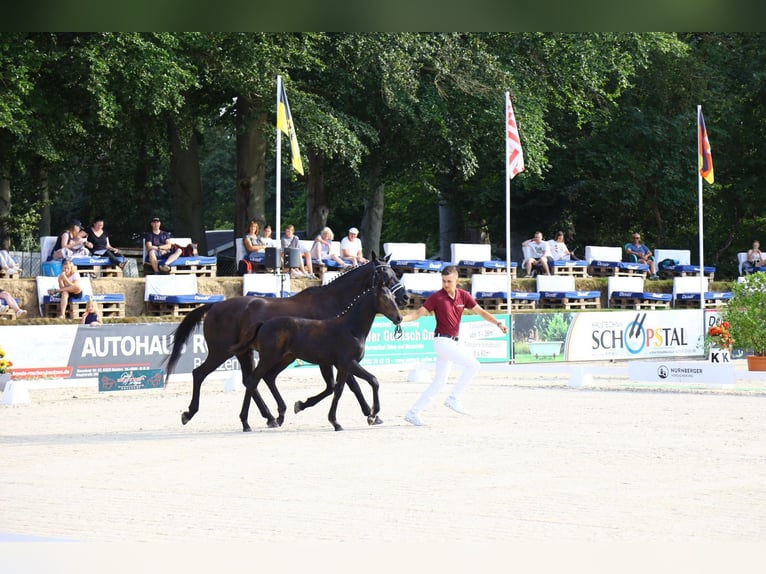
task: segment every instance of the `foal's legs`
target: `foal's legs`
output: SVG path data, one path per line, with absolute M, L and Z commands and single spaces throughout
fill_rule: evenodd
M 251 397 L 256 404 L 261 414 L 267 421 L 267 426 L 273 428 L 279 426 L 269 410 L 257 389 L 257 386 L 262 377 L 263 371 L 261 368 L 261 361 L 258 366 L 244 381 L 247 389 L 244 396 L 240 417 L 243 427 L 243 432 L 249 432 L 252 430 L 248 422 L 249 403 Z
M 331 394 L 335 385 L 332 367 L 328 365 L 324 366 L 320 365 L 320 371 L 326 384 L 325 390 L 318 394 L 309 398 L 304 401 L 296 401 L 294 405 L 294 412 L 297 413 L 305 409 L 313 406 Z M 367 417 L 369 424 L 381 424 L 383 421 L 377 415 L 378 411 L 372 412 L 356 380 L 353 376 L 349 376 L 346 381 L 349 388 L 356 396 L 363 414 Z
M 333 426 L 336 432 L 343 430 L 342 426 L 337 421 L 336 414 L 338 402 L 343 391 L 347 378 L 347 370 L 344 368 L 339 368 L 337 379 L 334 389 L 332 402 L 328 416 L 328 419 Z
M 294 405 L 294 412 L 297 413 L 305 409 L 313 406 L 331 394 L 332 394 L 335 384 L 332 365 L 320 365 L 320 371 L 325 382 L 326 386 L 325 390 L 314 396 L 308 398 L 304 401 L 296 401 Z
M 251 429 L 248 423 L 249 405 L 249 400 L 251 396 L 261 414 L 267 421 L 269 427 L 281 426 L 286 410 L 286 405 L 276 386 L 276 376 L 288 366 L 295 358 L 291 355 L 286 355 L 276 364 L 267 365 L 262 356 L 254 371 L 244 382 L 246 389 L 240 416 L 244 432 L 249 432 Z M 266 382 L 278 404 L 279 418 L 275 420 L 266 405 L 257 389 L 257 385 L 262 378 Z

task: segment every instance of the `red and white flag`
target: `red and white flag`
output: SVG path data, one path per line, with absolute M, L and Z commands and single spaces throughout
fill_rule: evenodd
M 511 179 L 525 169 L 523 154 L 516 121 L 509 93 L 506 91 L 506 134 L 507 176 Z

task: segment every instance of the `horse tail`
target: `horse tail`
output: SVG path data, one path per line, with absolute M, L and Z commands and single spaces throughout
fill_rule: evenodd
M 252 345 L 255 341 L 264 322 L 262 321 L 248 327 L 248 328 L 240 338 L 238 342 L 231 346 L 229 350 L 230 354 L 235 356 L 248 351 L 252 348 Z
M 188 313 L 173 333 L 174 340 L 172 351 L 167 360 L 166 373 L 168 377 L 173 371 L 180 357 L 182 348 L 204 316 L 210 309 L 214 303 L 208 303 L 194 309 L 194 310 Z

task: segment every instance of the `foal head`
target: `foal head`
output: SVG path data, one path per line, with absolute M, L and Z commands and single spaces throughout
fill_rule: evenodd
M 382 314 L 396 325 L 399 325 L 402 321 L 402 317 L 392 291 L 387 286 L 380 285 L 375 288 L 375 308 L 376 312 Z

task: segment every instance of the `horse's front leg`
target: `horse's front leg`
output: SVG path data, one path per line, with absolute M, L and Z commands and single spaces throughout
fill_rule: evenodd
M 352 379 L 358 388 L 354 375 L 366 380 L 372 389 L 373 399 L 373 403 L 372 410 L 366 412 L 368 423 L 370 425 L 382 424 L 383 421 L 379 418 L 378 413 L 380 412 L 379 389 L 379 383 L 376 377 L 371 373 L 365 369 L 358 363 L 354 361 L 349 368 L 349 374 L 348 378 L 349 384 L 349 388 L 353 388 L 351 384 Z M 363 395 L 360 403 L 364 400 Z M 364 406 L 368 405 L 365 401 Z M 361 395 L 361 389 L 358 394 Z
M 250 432 L 251 428 L 248 422 L 249 406 L 251 396 L 261 414 L 267 420 L 267 426 L 273 428 L 279 426 L 264 401 L 257 389 L 257 385 L 261 379 L 261 370 L 257 367 L 255 371 L 248 376 L 245 381 L 246 389 L 240 416 L 243 427 L 243 432 Z
M 201 390 L 201 386 L 207 376 L 223 362 L 216 357 L 209 355 L 203 363 L 193 370 L 193 391 L 192 398 L 187 411 L 183 412 L 181 416 L 182 424 L 187 424 L 199 410 L 199 405 Z
M 294 405 L 294 412 L 297 413 L 305 409 L 313 406 L 331 394 L 332 394 L 335 384 L 333 372 L 333 367 L 330 365 L 320 365 L 320 370 L 326 385 L 325 390 L 314 396 L 308 398 L 304 401 L 296 401 Z
M 337 380 L 334 389 L 332 402 L 328 416 L 329 421 L 334 427 L 335 431 L 339 431 L 343 430 L 342 426 L 337 421 L 336 413 L 339 400 L 342 393 L 348 375 L 347 373 L 347 369 L 339 367 Z

